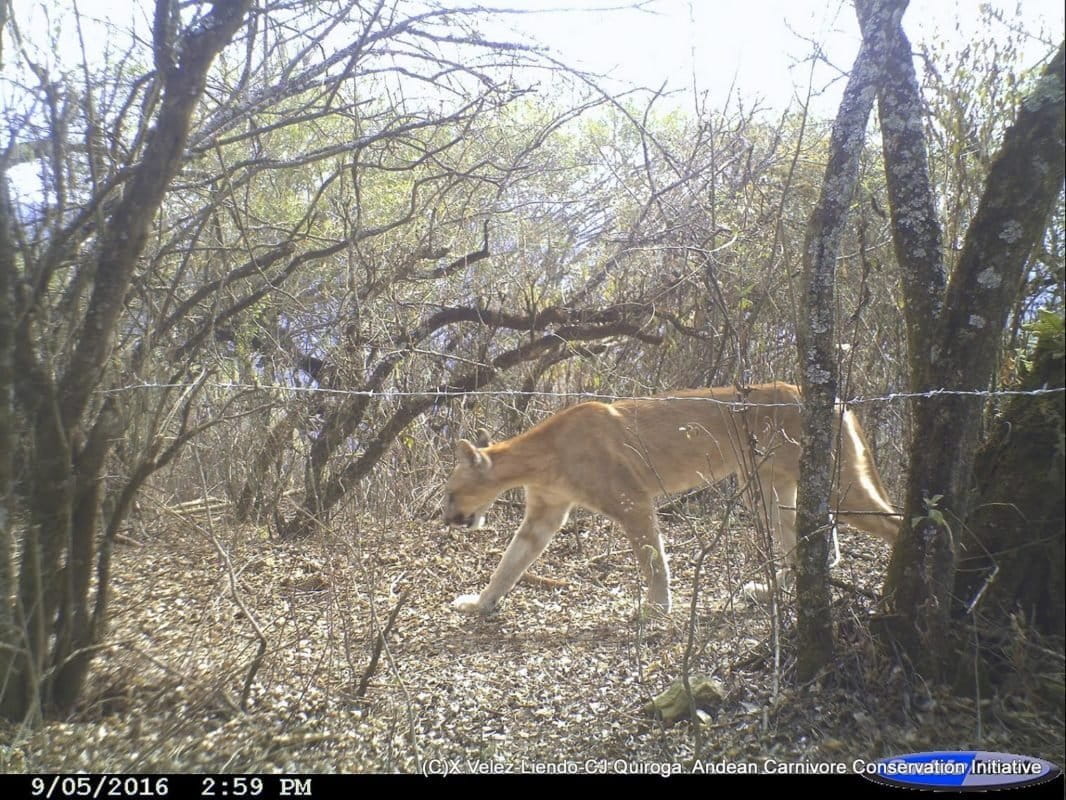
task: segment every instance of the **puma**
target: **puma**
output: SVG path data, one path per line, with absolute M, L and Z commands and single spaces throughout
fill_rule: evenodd
M 678 391 L 652 398 L 626 399 L 612 403 L 586 402 L 564 409 L 518 436 L 492 445 L 486 436 L 475 444 L 463 438 L 457 443 L 455 468 L 447 480 L 444 517 L 448 525 L 480 528 L 490 504 L 504 491 L 521 485 L 526 491 L 525 517 L 482 593 L 457 597 L 452 606 L 463 612 L 491 614 L 565 522 L 575 505 L 599 512 L 621 524 L 647 586 L 647 602 L 655 611 L 670 611 L 669 567 L 656 519 L 655 498 L 736 476 L 742 481 L 757 475 L 757 489 L 780 555 L 791 555 L 796 543 L 795 505 L 800 453 L 802 395 L 798 387 L 783 383 L 768 383 L 740 390 L 731 387 Z M 900 525 L 883 487 L 858 420 L 850 410 L 841 411 L 841 474 L 831 507 L 850 524 L 892 543 Z

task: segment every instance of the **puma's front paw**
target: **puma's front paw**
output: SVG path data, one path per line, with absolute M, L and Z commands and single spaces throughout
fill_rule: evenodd
M 452 602 L 452 607 L 461 612 L 471 614 L 477 614 L 484 613 L 479 604 L 479 595 L 461 595 Z

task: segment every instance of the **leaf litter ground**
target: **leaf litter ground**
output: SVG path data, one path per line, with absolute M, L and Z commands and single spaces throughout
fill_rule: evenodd
M 843 561 L 833 574 L 861 591 L 834 590 L 839 653 L 826 678 L 798 689 L 793 680 L 792 618 L 787 599 L 777 633 L 766 608 L 745 602 L 737 588 L 758 574 L 758 560 L 740 522 L 705 556 L 693 613 L 693 585 L 699 553 L 715 539 L 716 517 L 664 521 L 673 574 L 675 610 L 669 619 L 640 621 L 637 571 L 624 539 L 602 518 L 578 514 L 533 567 L 534 582 L 520 583 L 497 615 L 485 619 L 462 616 L 449 607 L 454 596 L 482 588 L 517 522 L 501 515 L 484 531 L 455 531 L 434 522 L 354 519 L 299 542 L 271 540 L 264 530 L 173 518 L 115 551 L 111 632 L 92 678 L 83 708 L 70 719 L 31 731 L 9 728 L 0 751 L 4 771 L 171 772 L 416 772 L 441 759 L 466 770 L 488 769 L 610 772 L 691 769 L 695 762 L 844 762 L 933 749 L 978 749 L 1022 753 L 1064 763 L 1062 707 L 1043 708 L 1024 691 L 978 699 L 929 690 L 913 682 L 872 640 L 867 623 L 876 593 L 888 554 L 884 546 L 860 534 L 842 534 Z M 683 673 L 688 652 L 689 674 L 711 676 L 722 689 L 722 701 L 691 720 L 668 726 L 645 713 L 642 706 Z M 250 683 L 245 712 L 237 707 L 258 646 L 253 619 L 266 638 L 265 657 Z M 403 599 L 373 672 L 368 672 L 378 634 Z

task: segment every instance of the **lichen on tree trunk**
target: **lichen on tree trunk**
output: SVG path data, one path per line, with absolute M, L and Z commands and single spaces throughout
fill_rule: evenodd
M 833 479 L 834 423 L 838 378 L 834 312 L 835 265 L 858 175 L 866 128 L 881 77 L 887 39 L 886 32 L 907 4 L 898 0 L 873 0 L 869 5 L 870 24 L 865 27 L 863 43 L 852 70 L 833 127 L 827 166 L 819 199 L 808 224 L 803 263 L 802 308 L 799 314 L 797 336 L 804 399 L 802 452 L 796 507 L 796 554 L 797 630 L 800 642 L 796 665 L 800 681 L 812 680 L 831 660 L 833 641 L 827 567 L 829 506 Z
M 884 153 L 896 253 L 903 275 L 912 390 L 920 394 L 912 403 L 913 430 L 903 523 L 886 579 L 886 596 L 898 615 L 895 628 L 899 643 L 921 673 L 939 679 L 951 655 L 950 616 L 956 571 L 955 546 L 967 519 L 973 460 L 981 436 L 983 392 L 991 383 L 1007 314 L 1013 305 L 1031 249 L 1039 241 L 1063 184 L 1063 48 L 1058 51 L 1028 96 L 990 168 L 977 213 L 969 227 L 957 265 L 945 286 L 936 216 L 924 156 L 922 108 L 909 45 L 900 25 L 895 25 L 887 52 L 889 77 L 880 90 Z M 870 31 L 872 2 L 859 2 L 857 10 L 864 32 Z

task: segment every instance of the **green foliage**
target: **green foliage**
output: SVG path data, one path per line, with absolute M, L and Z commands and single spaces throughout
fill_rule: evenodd
M 1025 325 L 1025 330 L 1035 337 L 1037 343 L 1036 347 L 1045 350 L 1052 359 L 1061 359 L 1066 358 L 1066 319 L 1061 310 L 1039 309 L 1035 320 Z
M 943 495 L 938 494 L 931 497 L 923 498 L 925 510 L 925 514 L 912 517 L 911 521 L 911 525 L 916 527 L 924 521 L 929 520 L 938 527 L 949 528 L 944 512 L 939 507 L 939 503 L 943 500 Z

